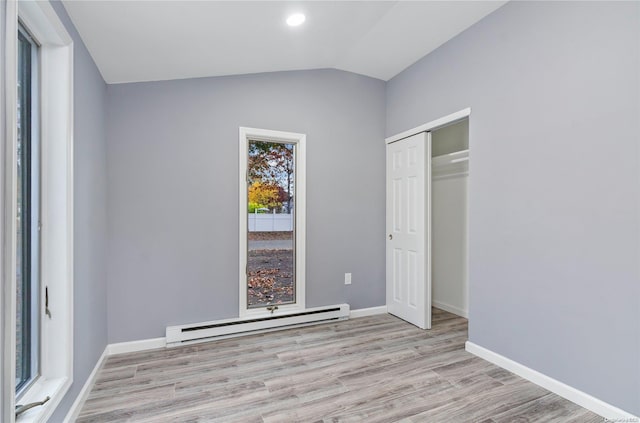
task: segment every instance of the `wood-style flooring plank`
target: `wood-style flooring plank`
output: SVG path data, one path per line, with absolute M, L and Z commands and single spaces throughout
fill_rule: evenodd
M 505 370 L 466 352 L 464 346 L 467 336 L 467 320 L 434 308 L 432 330 L 424 331 L 390 315 L 369 316 L 345 321 L 165 349 L 158 349 L 109 357 L 99 371 L 94 385 L 77 419 L 78 423 L 125 422 L 151 423 L 156 422 L 206 423 L 351 422 L 383 423 L 448 422 L 500 423 L 515 422 L 600 422 L 602 418 Z

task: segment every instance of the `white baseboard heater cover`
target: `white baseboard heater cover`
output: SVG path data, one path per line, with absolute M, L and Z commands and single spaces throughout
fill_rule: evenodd
M 284 313 L 266 317 L 254 318 L 236 318 L 217 321 L 166 327 L 166 341 L 168 347 L 201 341 L 212 340 L 216 338 L 223 338 L 298 326 L 344 320 L 349 318 L 350 308 L 349 304 L 339 304 L 339 305 L 310 308 L 303 311 Z

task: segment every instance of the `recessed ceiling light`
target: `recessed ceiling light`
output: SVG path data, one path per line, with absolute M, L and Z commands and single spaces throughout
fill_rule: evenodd
M 298 26 L 305 22 L 306 18 L 304 14 L 300 13 L 290 15 L 287 19 L 286 22 L 289 26 Z

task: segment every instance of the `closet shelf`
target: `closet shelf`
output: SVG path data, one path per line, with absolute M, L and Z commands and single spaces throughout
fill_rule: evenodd
M 435 180 L 445 178 L 461 176 L 468 176 L 469 149 L 434 157 L 432 157 L 432 163 L 433 179 Z

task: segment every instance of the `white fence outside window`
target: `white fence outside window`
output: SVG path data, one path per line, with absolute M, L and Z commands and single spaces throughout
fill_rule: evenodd
M 266 232 L 293 231 L 293 214 L 259 213 L 248 213 L 248 228 L 249 232 Z

